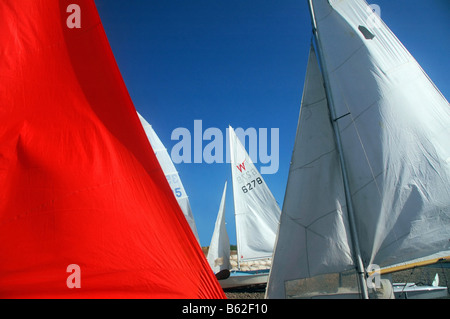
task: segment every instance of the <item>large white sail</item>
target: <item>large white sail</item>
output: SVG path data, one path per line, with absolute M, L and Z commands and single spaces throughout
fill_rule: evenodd
M 214 273 L 217 273 L 223 270 L 227 269 L 231 269 L 230 260 L 230 244 L 225 222 L 225 199 L 226 195 L 227 183 L 225 183 L 222 197 L 218 213 L 212 238 L 210 244 L 207 256 L 208 263 L 209 263 Z
M 317 0 L 312 2 L 312 15 L 315 19 L 317 47 L 320 51 L 321 65 L 325 80 L 333 122 L 337 124 L 348 181 L 361 257 L 365 268 L 374 263 L 382 267 L 435 255 L 450 255 L 450 108 L 448 103 L 415 60 L 385 24 L 375 15 L 365 1 L 359 0 L 336 1 Z M 295 262 L 297 256 L 283 266 L 278 260 L 277 252 L 297 239 L 284 234 L 291 228 L 289 218 L 282 218 L 272 274 L 285 272 L 286 280 L 305 278 L 296 268 L 304 264 Z M 283 214 L 298 216 L 298 220 L 307 220 L 318 213 L 317 209 L 299 211 L 304 204 L 296 211 L 291 203 L 300 191 L 299 184 L 304 183 L 304 175 L 295 176 L 291 167 Z M 269 282 L 268 296 L 284 296 L 278 289 L 286 289 L 286 284 L 277 281 L 281 279 L 273 277 Z M 312 202 L 331 196 L 345 206 L 341 193 L 323 193 L 303 199 Z M 310 262 L 308 267 L 317 267 L 322 274 L 340 271 L 325 263 L 314 265 Z M 321 248 L 320 241 L 308 248 L 303 258 L 308 259 Z M 305 136 L 319 134 L 313 127 L 308 125 L 309 129 L 299 127 L 299 134 Z M 311 153 L 317 145 L 300 150 Z M 339 255 L 342 251 L 336 250 L 327 254 Z
M 272 264 L 267 293 L 270 298 L 285 298 L 285 283 L 295 279 L 312 277 L 327 273 L 337 273 L 350 269 L 354 266 L 350 245 L 350 237 L 347 231 L 348 225 L 344 191 L 340 166 L 321 74 L 314 50 L 311 46 L 308 62 L 295 144 L 292 156 L 287 186 L 276 247 Z
M 138 113 L 139 118 L 142 124 L 151 145 L 154 151 L 159 163 L 180 206 L 198 242 L 200 242 L 195 222 L 187 194 L 176 169 L 165 147 L 149 123 Z
M 275 199 L 261 175 L 256 168 L 237 136 L 232 127 L 230 125 L 229 130 L 230 154 L 235 210 L 237 245 L 238 257 L 238 261 L 268 258 L 272 256 L 275 241 L 279 223 L 280 211 Z

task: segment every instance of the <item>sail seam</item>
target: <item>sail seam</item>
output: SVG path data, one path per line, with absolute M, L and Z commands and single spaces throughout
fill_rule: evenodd
M 342 62 L 332 70 L 331 69 L 330 74 L 335 72 L 336 71 L 344 65 L 357 53 L 364 47 L 364 44 L 363 44 L 359 47 Z
M 303 105 L 303 108 L 310 107 L 315 107 L 320 103 L 327 100 L 325 99 L 327 98 L 321 98 L 321 99 L 314 102 L 313 102 L 306 104 Z
M 297 170 L 305 168 L 309 168 L 307 166 L 313 163 L 330 154 L 336 151 L 336 148 L 333 148 L 332 150 L 317 157 L 311 161 L 302 165 L 302 166 L 297 167 L 290 170 L 291 172 Z
M 357 189 L 353 192 L 352 191 L 352 196 L 356 195 L 357 193 L 366 187 L 373 182 L 377 183 L 376 182 L 375 179 L 376 179 L 386 171 L 384 170 L 382 171 L 378 174 L 377 175 L 373 175 L 371 180 L 370 180 L 366 183 Z
M 365 109 L 359 114 L 357 114 L 355 118 L 351 112 L 351 109 L 348 102 L 344 96 L 344 102 L 343 100 L 344 105 L 350 116 L 350 122 L 346 128 L 353 126 L 360 145 L 365 159 L 370 171 L 371 176 L 375 183 L 379 196 L 382 197 L 381 191 L 379 186 L 375 179 L 376 179 L 376 177 L 370 160 L 367 154 L 367 152 L 358 128 L 356 121 L 356 119 L 373 107 L 377 105 L 377 101 L 380 99 L 378 99 Z M 337 83 L 338 87 L 340 85 L 338 81 Z M 342 116 L 337 119 L 344 117 Z M 351 190 L 350 188 L 350 192 L 353 193 Z M 339 125 L 337 124 L 338 125 L 338 129 L 339 129 Z M 349 59 L 345 60 L 348 61 Z M 351 196 L 353 196 L 352 193 Z
M 355 121 L 354 121 L 352 117 L 352 121 L 354 125 L 355 131 L 362 149 L 363 151 L 364 156 L 369 167 L 372 178 L 376 186 L 380 199 L 382 196 L 382 194 L 379 186 L 376 180 L 376 176 L 373 169 L 372 164 L 367 154 L 367 152 L 365 146 L 361 137 Z
M 311 232 L 316 234 L 319 235 L 317 232 L 310 230 L 311 225 L 312 226 L 322 219 L 331 215 L 339 212 L 339 209 L 334 209 L 317 218 L 312 221 L 306 225 L 302 223 L 301 223 L 297 221 L 301 218 L 292 218 L 290 215 L 290 217 L 294 222 L 300 226 L 305 228 L 305 230 L 311 231 Z M 347 207 L 346 206 L 346 205 L 342 205 L 341 208 Z M 325 237 L 321 235 L 321 237 Z

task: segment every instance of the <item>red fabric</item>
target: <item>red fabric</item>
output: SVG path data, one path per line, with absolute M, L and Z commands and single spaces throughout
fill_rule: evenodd
M 172 193 L 142 128 L 110 48 L 93 1 L 83 0 L 58 1 L 54 0 L 1 0 L 0 5 L 0 279 L 0 298 L 223 298 L 224 294 L 213 274 Z M 74 2 L 80 6 L 81 29 L 67 27 L 67 19 L 71 14 L 66 8 Z M 66 281 L 71 274 L 66 268 L 72 264 L 79 265 L 81 288 L 69 288 Z

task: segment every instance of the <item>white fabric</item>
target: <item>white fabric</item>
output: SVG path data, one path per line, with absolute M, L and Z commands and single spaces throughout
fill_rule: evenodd
M 165 147 L 149 123 L 138 113 L 139 118 L 160 165 L 178 202 L 179 205 L 183 212 L 185 217 L 189 224 L 198 242 L 200 243 L 198 233 L 188 197 L 177 171 Z
M 278 230 L 280 213 L 281 213 L 277 203 L 261 175 L 256 168 L 234 131 L 233 128 L 229 127 L 230 156 L 233 186 L 233 192 L 235 208 L 236 229 L 238 258 L 239 261 L 272 257 L 276 234 Z
M 330 272 L 339 272 L 352 267 L 353 263 L 349 244 L 350 236 L 347 232 L 347 225 L 345 199 L 341 171 L 328 109 L 322 78 L 313 47 L 311 47 L 309 57 L 295 144 L 293 152 L 278 236 L 267 291 L 269 298 L 285 298 L 285 291 L 284 282 L 295 279 L 311 277 Z
M 215 274 L 225 269 L 231 269 L 230 260 L 230 244 L 229 239 L 226 228 L 225 217 L 225 199 L 226 195 L 227 183 L 225 184 L 222 197 L 218 213 L 212 238 L 210 244 L 207 256 L 207 260 L 212 269 Z
M 450 250 L 450 105 L 418 64 L 395 36 L 363 0 L 314 0 L 313 13 L 316 17 L 318 45 L 321 51 L 335 111 L 335 117 L 340 133 L 354 211 L 359 244 L 364 265 L 376 264 L 382 267 L 414 260 Z M 330 145 L 330 153 L 323 152 L 329 143 L 329 133 L 315 116 L 320 116 L 318 111 L 313 113 L 304 95 L 295 149 L 292 161 L 273 267 L 268 288 L 268 297 L 283 297 L 284 280 L 308 277 L 320 273 L 341 272 L 345 259 L 339 253 L 349 256 L 348 247 L 353 247 L 340 241 L 348 236 L 345 218 L 326 221 L 322 216 L 326 210 L 321 208 L 333 200 L 345 206 L 341 187 L 335 184 L 335 162 L 329 158 L 335 154 Z M 303 242 L 299 250 L 294 248 L 302 229 L 312 230 L 307 222 L 314 218 L 325 222 L 313 231 L 323 240 Z M 312 173 L 308 182 L 309 169 L 329 173 L 329 184 L 320 191 L 324 176 Z M 336 233 L 343 232 L 337 238 L 323 236 L 327 229 L 335 228 Z M 329 238 L 329 247 L 323 250 L 322 260 L 318 255 Z M 282 252 L 291 248 L 292 258 L 280 260 L 289 254 Z M 313 96 L 306 82 L 304 94 Z M 311 163 L 306 160 L 311 153 Z M 307 119 L 308 111 L 313 114 Z M 337 215 L 330 209 L 331 216 Z M 321 116 L 329 116 L 322 111 Z
M 337 117 L 350 113 L 338 121 L 346 164 L 348 170 L 360 244 L 364 265 L 375 264 L 383 266 L 406 261 L 450 249 L 450 108 L 447 101 L 433 84 L 415 60 L 385 24 L 374 16 L 366 2 L 361 0 L 331 1 L 332 8 L 323 0 L 319 0 L 320 6 L 315 6 L 318 33 L 329 77 L 331 90 Z M 366 28 L 375 36 L 367 40 L 360 30 L 361 26 Z M 321 6 L 328 8 L 319 13 Z

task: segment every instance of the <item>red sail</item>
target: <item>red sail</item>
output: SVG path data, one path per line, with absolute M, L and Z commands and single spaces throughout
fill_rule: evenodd
M 213 274 L 172 193 L 143 130 L 110 48 L 93 1 L 83 0 L 57 1 L 2 0 L 0 4 L 0 279 L 0 297 L 7 298 L 223 298 L 224 294 Z

